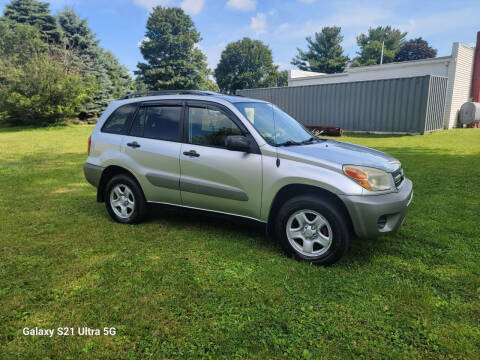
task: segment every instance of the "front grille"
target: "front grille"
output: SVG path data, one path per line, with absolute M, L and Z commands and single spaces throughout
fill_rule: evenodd
M 402 167 L 400 167 L 400 168 L 393 172 L 392 173 L 393 178 L 395 183 L 395 185 L 397 188 L 401 185 L 404 180 L 404 175 Z

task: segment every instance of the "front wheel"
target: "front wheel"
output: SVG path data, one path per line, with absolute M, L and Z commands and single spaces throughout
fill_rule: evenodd
M 298 259 L 321 265 L 330 265 L 337 261 L 348 249 L 351 237 L 349 223 L 345 213 L 338 205 L 321 197 L 313 196 L 300 196 L 291 199 L 284 203 L 280 209 L 277 216 L 275 230 L 276 236 L 282 246 L 288 255 L 293 255 Z

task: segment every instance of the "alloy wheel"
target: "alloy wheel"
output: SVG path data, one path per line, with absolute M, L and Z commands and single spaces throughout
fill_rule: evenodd
M 286 225 L 286 232 L 289 243 L 299 253 L 306 257 L 316 257 L 324 254 L 331 246 L 333 238 L 331 227 L 327 219 L 314 210 L 305 209 L 294 212 L 289 218 Z

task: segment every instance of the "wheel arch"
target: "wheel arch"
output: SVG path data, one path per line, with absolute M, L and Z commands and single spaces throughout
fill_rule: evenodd
M 123 174 L 129 176 L 136 182 L 140 189 L 145 199 L 145 195 L 141 186 L 138 180 L 134 174 L 130 171 L 120 166 L 114 165 L 110 165 L 103 170 L 99 184 L 97 192 L 97 202 L 105 202 L 105 187 L 111 178 L 116 175 Z
M 269 236 L 274 234 L 274 222 L 277 214 L 282 205 L 288 200 L 296 196 L 309 194 L 313 196 L 319 196 L 335 203 L 345 216 L 351 230 L 353 229 L 353 224 L 349 213 L 344 203 L 337 195 L 326 189 L 316 186 L 304 184 L 288 184 L 281 188 L 276 194 L 271 204 L 269 211 L 267 222 L 267 233 Z

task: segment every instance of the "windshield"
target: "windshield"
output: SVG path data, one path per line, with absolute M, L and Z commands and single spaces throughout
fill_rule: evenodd
M 277 146 L 282 145 L 296 145 L 316 140 L 303 126 L 290 116 L 272 104 L 266 103 L 254 103 L 236 103 L 234 104 L 251 123 L 265 140 L 271 145 Z

